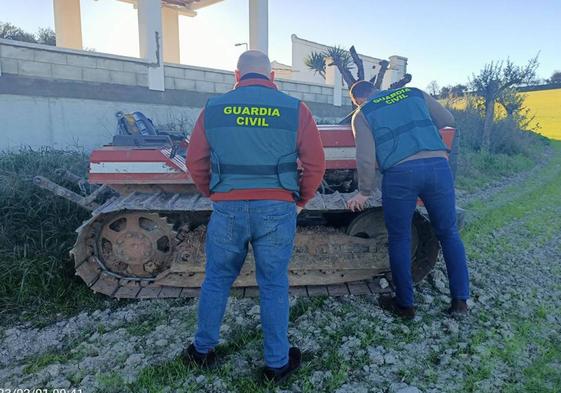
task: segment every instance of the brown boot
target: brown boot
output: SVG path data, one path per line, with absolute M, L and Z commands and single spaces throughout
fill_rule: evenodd
M 451 302 L 451 305 L 446 311 L 449 315 L 454 316 L 462 317 L 466 316 L 468 312 L 468 308 L 466 300 L 453 299 Z
M 411 320 L 415 318 L 416 311 L 415 307 L 403 307 L 398 304 L 395 297 L 385 296 L 380 296 L 379 300 L 379 304 L 381 308 L 403 319 L 407 320 Z

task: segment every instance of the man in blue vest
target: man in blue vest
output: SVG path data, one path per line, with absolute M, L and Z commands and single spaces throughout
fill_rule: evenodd
M 446 310 L 452 315 L 465 315 L 467 311 L 467 300 L 469 296 L 469 283 L 465 252 L 456 224 L 455 195 L 453 178 L 447 159 L 447 149 L 438 131 L 442 127 L 455 125 L 453 116 L 433 98 L 418 89 L 407 87 L 379 92 L 370 81 L 358 81 L 350 90 L 351 98 L 359 108 L 353 116 L 352 125 L 356 140 L 357 169 L 359 182 L 359 193 L 348 202 L 350 210 L 362 210 L 375 187 L 376 166 L 383 173 L 382 194 L 384 218 L 388 232 L 390 265 L 396 292 L 396 298 L 382 297 L 380 301 L 381 306 L 399 316 L 412 319 L 415 315 L 411 269 L 411 227 L 417 199 L 421 198 L 428 212 L 432 225 L 441 244 L 448 274 L 452 305 Z
M 289 348 L 288 333 L 289 304 L 288 299 L 288 267 L 296 231 L 296 217 L 308 200 L 314 196 L 325 172 L 324 153 L 318 129 L 309 110 L 302 102 L 277 90 L 269 58 L 262 52 L 250 50 L 240 56 L 235 74 L 236 84 L 235 89 L 223 95 L 209 99 L 194 128 L 187 153 L 187 165 L 194 182 L 201 193 L 213 201 L 213 210 L 207 230 L 205 279 L 201 289 L 198 313 L 198 327 L 194 341 L 183 353 L 184 361 L 210 367 L 216 360 L 214 349 L 219 341 L 219 332 L 231 286 L 238 276 L 251 243 L 255 260 L 257 282 L 259 287 L 261 322 L 264 335 L 265 379 L 275 382 L 283 381 L 301 365 L 301 354 L 297 347 Z M 303 173 L 299 176 L 297 161 L 302 165 Z

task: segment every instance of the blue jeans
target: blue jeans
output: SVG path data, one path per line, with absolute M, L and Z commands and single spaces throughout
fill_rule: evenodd
M 293 202 L 265 200 L 253 201 L 227 201 L 214 203 L 213 210 L 207 231 L 206 250 L 207 259 L 205 277 L 201 290 L 198 313 L 198 328 L 194 343 L 196 350 L 205 354 L 219 343 L 219 332 L 231 286 L 239 274 L 246 257 L 249 243 L 252 245 L 256 267 L 256 278 L 259 288 L 261 321 L 264 337 L 264 356 L 267 366 L 277 368 L 287 364 L 289 347 L 288 336 L 289 303 L 288 296 L 288 265 L 291 257 L 296 229 L 296 208 Z
M 445 158 L 428 158 L 404 162 L 385 171 L 382 183 L 382 191 L 384 218 L 388 232 L 390 265 L 396 290 L 397 301 L 400 306 L 409 307 L 413 306 L 413 284 L 411 270 L 411 228 L 413 215 L 415 211 L 417 198 L 421 198 L 427 210 L 433 227 L 442 247 L 448 275 L 450 292 L 453 299 L 466 300 L 469 296 L 469 279 L 464 246 L 459 234 L 456 223 L 455 196 L 453 177 L 448 162 Z

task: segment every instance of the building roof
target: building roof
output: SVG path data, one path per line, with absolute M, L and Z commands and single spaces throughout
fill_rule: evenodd
M 275 60 L 271 61 L 271 63 L 272 69 L 281 70 L 292 71 L 293 73 L 293 67 L 290 65 L 284 64 L 279 62 Z
M 218 2 L 222 1 L 224 0 L 162 0 L 162 3 L 172 6 L 176 6 L 190 9 L 195 10 L 203 8 L 211 5 Z
M 305 43 L 307 46 L 312 47 L 317 50 L 322 51 L 328 49 L 330 46 L 312 41 L 304 39 L 299 37 L 295 34 L 291 34 L 291 38 L 293 42 L 298 41 Z M 359 55 L 363 60 L 367 60 L 375 64 L 376 64 L 381 61 L 381 59 L 359 53 Z
M 162 5 L 169 7 L 178 8 L 180 13 L 187 16 L 195 16 L 197 15 L 196 11 L 198 10 L 223 1 L 224 0 L 161 0 Z M 129 3 L 134 4 L 135 8 L 137 5 L 137 0 L 118 0 L 120 1 Z

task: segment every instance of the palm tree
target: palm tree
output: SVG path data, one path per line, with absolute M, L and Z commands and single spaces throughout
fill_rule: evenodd
M 305 60 L 305 63 L 308 68 L 321 76 L 325 79 L 327 66 L 336 66 L 340 72 L 349 89 L 356 82 L 365 79 L 364 68 L 364 64 L 353 45 L 348 51 L 340 46 L 332 46 L 321 52 L 311 52 Z M 389 66 L 389 62 L 382 59 L 379 63 L 380 68 L 377 75 L 370 79 L 373 84 L 380 90 L 384 76 Z M 405 74 L 401 80 L 394 83 L 390 86 L 391 89 L 403 87 L 412 80 L 411 74 Z M 352 74 L 356 70 L 356 77 Z

